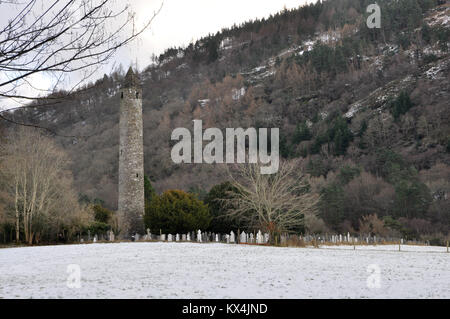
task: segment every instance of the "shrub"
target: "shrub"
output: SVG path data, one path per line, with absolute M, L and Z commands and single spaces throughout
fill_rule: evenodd
M 160 196 L 155 195 L 152 200 L 145 214 L 144 219 L 145 227 L 155 231 L 160 230 L 164 233 L 184 233 L 201 229 L 207 229 L 210 223 L 211 219 L 207 206 L 194 195 L 178 190 L 168 190 Z
M 94 216 L 96 222 L 107 224 L 109 223 L 114 213 L 98 204 L 93 206 Z

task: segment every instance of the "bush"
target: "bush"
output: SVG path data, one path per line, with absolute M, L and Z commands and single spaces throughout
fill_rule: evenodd
M 145 214 L 144 219 L 145 227 L 155 232 L 160 230 L 164 233 L 184 233 L 194 231 L 200 229 L 207 229 L 210 223 L 211 219 L 207 206 L 194 195 L 178 190 L 168 190 L 160 196 L 155 195 L 151 201 Z
M 93 206 L 94 216 L 96 222 L 107 224 L 109 223 L 114 213 L 98 204 Z

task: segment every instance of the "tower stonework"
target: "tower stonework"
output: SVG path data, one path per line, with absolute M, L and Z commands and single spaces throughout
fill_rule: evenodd
M 119 162 L 119 198 L 118 202 L 119 224 L 122 238 L 128 239 L 136 233 L 143 234 L 144 230 L 143 218 L 145 209 L 144 188 L 144 164 L 143 141 L 142 100 L 142 90 L 137 77 L 130 66 L 120 92 L 120 121 L 119 125 L 120 135 Z

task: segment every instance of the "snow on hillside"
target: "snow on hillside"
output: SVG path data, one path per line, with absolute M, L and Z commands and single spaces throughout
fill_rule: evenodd
M 240 298 L 244 299 L 251 298 L 450 298 L 450 254 L 435 249 L 420 247 L 418 252 L 412 252 L 299 248 L 280 248 L 242 245 L 176 243 L 122 243 L 118 244 L 100 244 L 0 249 L 0 298 Z M 69 274 L 66 268 L 71 264 L 79 264 L 81 271 L 81 288 L 68 288 L 67 281 Z M 367 283 L 373 267 L 380 269 L 380 288 L 369 288 Z

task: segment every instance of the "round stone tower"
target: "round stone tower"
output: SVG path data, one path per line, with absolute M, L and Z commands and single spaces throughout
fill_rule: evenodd
M 121 232 L 120 237 L 126 239 L 130 239 L 133 234 L 144 234 L 144 228 L 143 219 L 145 207 L 144 192 L 144 164 L 143 141 L 142 100 L 142 90 L 138 79 L 130 66 L 121 89 L 119 93 L 120 97 L 120 122 L 119 126 L 120 132 L 119 167 L 119 198 L 118 202 L 119 224 Z

